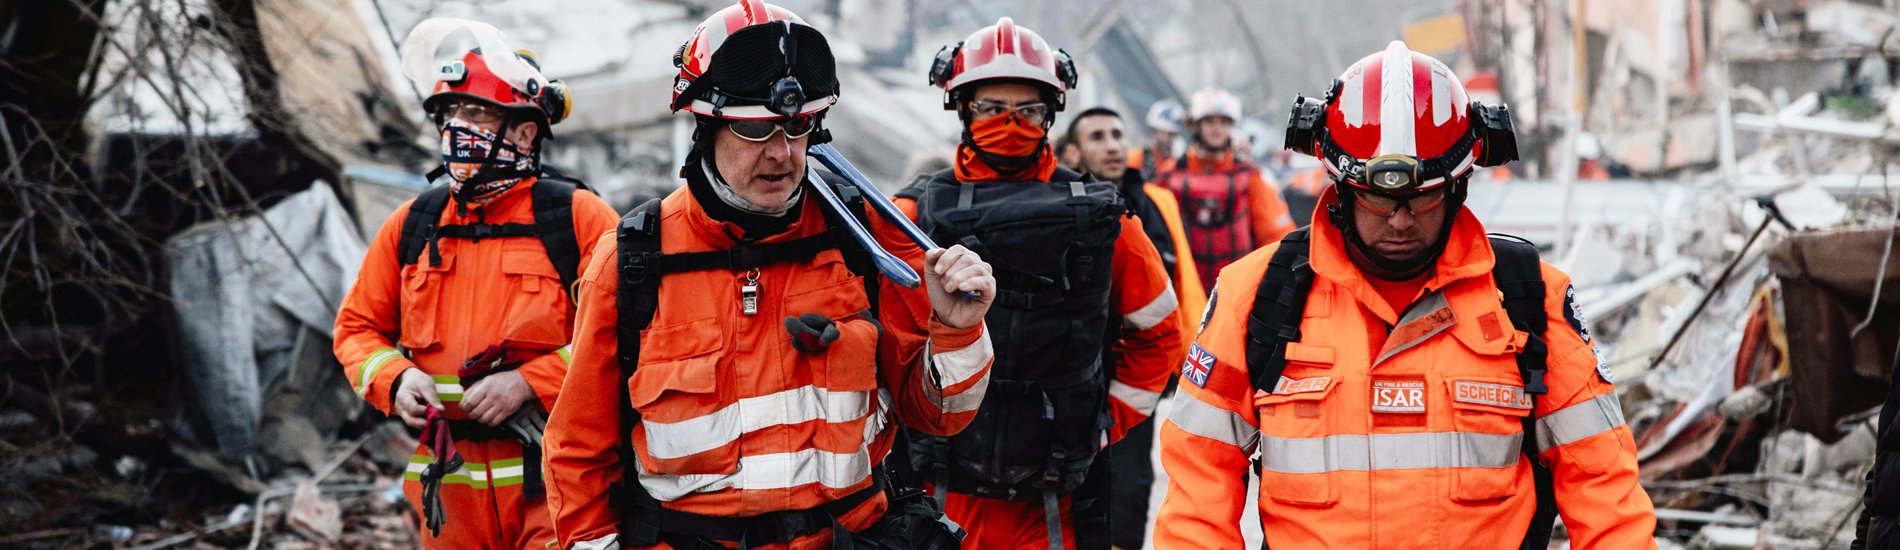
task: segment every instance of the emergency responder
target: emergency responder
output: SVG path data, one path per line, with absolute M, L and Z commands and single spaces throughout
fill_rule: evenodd
M 1211 288 L 1220 269 L 1259 247 L 1274 242 L 1296 227 L 1275 183 L 1270 181 L 1250 159 L 1238 153 L 1235 125 L 1241 118 L 1240 99 L 1223 90 L 1209 88 L 1198 91 L 1190 99 L 1188 127 L 1191 132 L 1192 142 L 1187 153 L 1177 160 L 1173 168 L 1157 178 L 1163 185 L 1175 192 L 1188 230 L 1189 240 L 1204 288 Z
M 1085 172 L 1105 181 L 1115 182 L 1162 258 L 1180 302 L 1177 314 L 1184 326 L 1199 320 L 1205 299 L 1179 216 L 1179 209 L 1171 192 L 1157 185 L 1144 183 L 1140 171 L 1129 167 L 1125 160 L 1123 122 L 1118 112 L 1107 108 L 1098 107 L 1085 110 L 1072 119 L 1066 135 L 1080 147 Z M 1111 518 L 1111 543 L 1118 548 L 1139 549 L 1145 539 L 1151 489 L 1155 482 L 1152 452 L 1154 441 L 1154 421 L 1148 418 L 1135 425 L 1121 442 L 1109 447 L 1112 473 Z M 1191 331 L 1181 330 L 1185 346 L 1194 338 Z
M 1047 134 L 1077 77 L 1068 54 L 1050 47 L 1039 35 L 1005 18 L 940 51 L 929 77 L 945 91 L 944 108 L 956 111 L 964 129 L 954 169 L 922 176 L 900 193 L 898 201 L 936 241 L 965 243 L 996 267 L 1001 291 L 988 317 L 998 353 L 990 395 L 968 429 L 952 438 L 912 434 L 911 462 L 945 504 L 947 516 L 972 530 L 966 548 L 1106 548 L 1106 472 L 1096 455 L 1105 443 L 1121 440 L 1126 430 L 1151 414 L 1173 364 L 1184 349 L 1175 293 L 1139 218 L 1129 217 L 1115 185 L 1058 168 Z
M 551 508 L 563 548 L 851 547 L 869 540 L 902 548 L 954 548 L 955 533 L 932 508 L 920 519 L 916 507 L 936 505 L 918 492 L 891 499 L 881 464 L 901 424 L 932 434 L 954 434 L 970 421 L 988 386 L 992 351 L 983 316 L 996 293 L 989 265 L 961 246 L 924 252 L 883 217 L 862 218 L 882 247 L 922 274 L 926 290 L 902 288 L 866 266 L 871 250 L 856 242 L 842 211 L 829 210 L 819 187 L 833 184 L 807 176 L 806 149 L 829 138 L 822 119 L 840 94 L 833 57 L 825 37 L 788 9 L 754 0 L 745 0 L 710 15 L 675 56 L 679 70 L 671 109 L 689 111 L 697 124 L 683 170 L 685 188 L 629 212 L 617 233 L 603 237 L 578 289 L 577 344 L 564 395 L 548 423 Z
M 1146 147 L 1132 149 L 1128 154 L 1128 167 L 1139 170 L 1145 181 L 1153 182 L 1162 174 L 1172 170 L 1178 154 L 1175 147 L 1176 138 L 1183 133 L 1184 108 L 1176 99 L 1168 98 L 1156 102 L 1150 106 L 1143 121 L 1149 132 L 1149 141 Z
M 1473 166 L 1497 166 L 1518 156 L 1507 108 L 1471 101 L 1445 64 L 1395 43 L 1347 68 L 1325 99 L 1299 98 L 1288 130 L 1287 147 L 1321 157 L 1338 182 L 1324 196 L 1311 226 L 1238 261 L 1221 273 L 1203 329 L 1183 366 L 1181 390 L 1161 428 L 1162 461 L 1170 480 L 1153 541 L 1159 548 L 1237 548 L 1246 484 L 1235 481 L 1250 470 L 1260 477 L 1259 509 L 1266 544 L 1273 548 L 1545 548 L 1554 515 L 1560 511 L 1573 549 L 1654 548 L 1654 508 L 1639 482 L 1635 451 L 1609 373 L 1579 315 L 1566 274 L 1540 261 L 1529 243 L 1490 238 L 1464 203 Z
M 383 413 L 399 415 L 408 426 L 424 430 L 426 440 L 409 463 L 403 490 L 426 523 L 424 546 L 432 548 L 541 548 L 554 538 L 542 492 L 539 430 L 544 413 L 555 405 L 567 367 L 572 309 L 567 284 L 590 257 L 576 236 L 595 236 L 614 227 L 617 216 L 602 199 L 569 181 L 542 177 L 540 159 L 551 126 L 567 116 L 565 87 L 542 78 L 529 56 L 492 46 L 421 71 L 434 85 L 424 105 L 440 130 L 443 182 L 396 209 L 375 235 L 356 282 L 341 305 L 335 328 L 335 353 L 357 394 Z M 432 28 L 466 28 L 492 41 L 500 34 L 480 23 L 435 19 L 418 26 L 411 43 Z M 424 47 L 423 57 L 433 58 L 434 47 Z
M 1095 107 L 1080 112 L 1069 124 L 1066 141 L 1077 144 L 1080 155 L 1079 162 L 1083 172 L 1103 181 L 1116 183 L 1129 208 L 1142 222 L 1146 234 L 1157 250 L 1170 277 L 1179 303 L 1178 313 L 1185 323 L 1198 322 L 1206 297 L 1188 247 L 1186 234 L 1173 193 L 1164 187 L 1144 182 L 1142 173 L 1125 163 L 1126 137 L 1123 120 L 1118 112 L 1104 107 Z M 1183 340 L 1191 342 L 1194 335 L 1183 330 Z

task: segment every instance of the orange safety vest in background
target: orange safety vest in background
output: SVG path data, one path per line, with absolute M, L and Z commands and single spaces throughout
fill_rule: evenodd
M 1338 229 L 1324 222 L 1311 234 L 1310 259 L 1314 276 L 1299 341 L 1287 344 L 1285 370 L 1274 392 L 1255 391 L 1246 364 L 1246 325 L 1258 286 L 1277 247 L 1268 245 L 1222 272 L 1209 321 L 1183 365 L 1182 390 L 1161 430 L 1162 463 L 1171 479 L 1153 540 L 1160 548 L 1236 548 L 1243 545 L 1237 528 L 1247 485 L 1236 480 L 1250 470 L 1260 477 L 1259 509 L 1266 542 L 1274 548 L 1518 548 L 1536 507 L 1531 467 L 1522 453 L 1523 418 L 1536 418 L 1539 456 L 1553 470 L 1555 496 L 1574 549 L 1654 548 L 1655 511 L 1638 478 L 1634 444 L 1608 374 L 1570 308 L 1568 276 L 1545 263 L 1549 393 L 1531 404 L 1514 358 L 1528 336 L 1513 329 L 1490 274 L 1495 259 L 1483 228 L 1469 210 L 1460 210 L 1444 254 L 1410 305 L 1391 306 L 1348 258 Z M 1329 189 L 1319 207 L 1338 202 Z
M 1185 342 L 1191 343 L 1194 337 L 1193 327 L 1197 326 L 1206 304 L 1207 294 L 1201 280 L 1195 258 L 1188 241 L 1186 229 L 1180 218 L 1180 209 L 1173 192 L 1165 187 L 1154 184 L 1143 184 L 1142 190 L 1147 199 L 1153 203 L 1163 222 L 1162 230 L 1171 245 L 1174 259 L 1170 276 L 1179 304 L 1177 312 L 1183 323 L 1181 333 Z M 1144 222 L 1144 226 L 1152 240 L 1159 233 Z

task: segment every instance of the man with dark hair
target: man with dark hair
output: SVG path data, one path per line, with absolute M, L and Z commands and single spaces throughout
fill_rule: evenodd
M 1177 313 L 1184 327 L 1198 320 L 1206 299 L 1187 242 L 1174 194 L 1164 187 L 1143 182 L 1142 173 L 1126 164 L 1124 124 L 1119 112 L 1103 107 L 1093 107 L 1078 114 L 1069 124 L 1064 140 L 1078 145 L 1084 172 L 1102 180 L 1116 183 L 1131 211 L 1141 220 L 1144 231 L 1161 256 L 1180 303 Z M 1122 441 L 1109 447 L 1112 477 L 1111 518 L 1111 541 L 1117 548 L 1141 548 L 1145 539 L 1149 496 L 1154 480 L 1154 464 L 1151 453 L 1154 443 L 1154 420 L 1147 419 L 1132 427 Z M 1193 332 L 1182 330 L 1184 345 L 1192 342 Z

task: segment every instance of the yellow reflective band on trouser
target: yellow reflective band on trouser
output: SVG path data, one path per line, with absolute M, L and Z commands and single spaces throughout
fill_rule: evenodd
M 435 389 L 439 400 L 445 403 L 452 402 L 459 402 L 462 397 L 463 389 L 459 377 L 454 375 L 437 375 L 432 377 L 435 384 Z
M 563 347 L 556 349 L 555 352 L 560 359 L 562 360 L 563 364 L 571 364 L 571 346 L 563 346 Z
M 444 484 L 466 485 L 476 489 L 487 489 L 521 484 L 525 478 L 524 458 L 500 459 L 489 463 L 465 462 L 461 468 L 447 474 L 442 479 Z M 420 481 L 422 472 L 433 460 L 429 455 L 417 454 L 412 457 L 403 476 L 405 480 Z
M 402 356 L 397 350 L 392 348 L 382 348 L 371 354 L 362 364 L 355 387 L 356 394 L 360 397 L 364 397 L 374 379 L 374 373 L 387 363 Z

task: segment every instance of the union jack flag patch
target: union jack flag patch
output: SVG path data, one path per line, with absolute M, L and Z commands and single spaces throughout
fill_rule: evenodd
M 1189 349 L 1182 368 L 1182 377 L 1198 387 L 1204 388 L 1210 373 L 1216 361 L 1216 357 L 1195 343 Z

